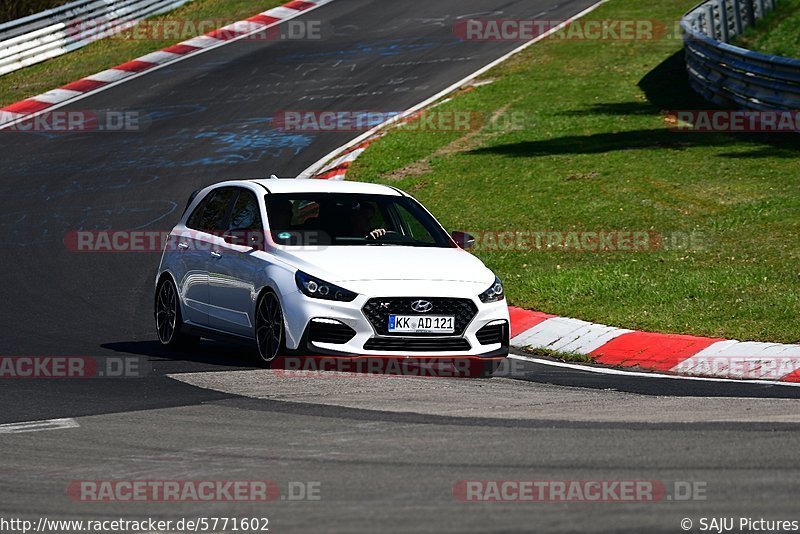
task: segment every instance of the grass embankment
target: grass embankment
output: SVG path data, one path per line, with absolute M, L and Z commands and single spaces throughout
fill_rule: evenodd
M 134 29 L 90 44 L 73 52 L 5 75 L 0 77 L 0 107 L 66 84 L 146 54 L 169 46 L 236 21 L 245 19 L 270 8 L 284 4 L 287 0 L 262 0 L 255 2 L 251 0 L 195 0 L 179 8 L 160 16 L 147 19 L 148 29 L 144 31 Z
M 800 33 L 798 29 L 800 25 L 800 0 L 777 0 L 775 11 L 770 13 L 754 27 L 748 30 L 732 44 L 748 49 L 774 55 L 796 58 L 800 58 Z
M 0 23 L 2 23 L 17 19 L 59 6 L 67 3 L 71 0 L 28 0 L 24 1 L 16 0 L 0 0 Z
M 389 183 L 414 193 L 449 229 L 489 231 L 634 231 L 699 237 L 691 246 L 638 252 L 563 251 L 555 247 L 520 251 L 479 249 L 475 252 L 505 280 L 510 304 L 635 329 L 782 342 L 800 342 L 800 252 L 800 168 L 797 136 L 674 132 L 667 127 L 662 110 L 711 108 L 688 88 L 679 39 L 601 41 L 546 39 L 485 75 L 496 81 L 461 93 L 436 111 L 475 111 L 485 116 L 522 114 L 526 128 L 487 127 L 475 132 L 434 131 L 424 128 L 397 129 L 377 142 L 352 166 L 348 179 Z M 657 3 L 634 0 L 612 0 L 587 17 L 591 19 L 643 19 L 676 20 L 695 4 L 695 0 L 669 0 Z

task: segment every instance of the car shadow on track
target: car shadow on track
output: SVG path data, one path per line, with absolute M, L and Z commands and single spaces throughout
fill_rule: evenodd
M 111 350 L 120 354 L 146 356 L 156 372 L 165 373 L 194 372 L 235 369 L 249 369 L 257 367 L 256 355 L 254 349 L 240 344 L 203 339 L 192 349 L 178 351 L 165 348 L 156 340 L 110 342 L 102 344 L 102 348 Z

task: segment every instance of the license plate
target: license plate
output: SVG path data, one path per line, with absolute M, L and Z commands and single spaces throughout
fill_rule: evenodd
M 454 316 L 417 316 L 389 315 L 388 331 L 392 333 L 454 333 Z

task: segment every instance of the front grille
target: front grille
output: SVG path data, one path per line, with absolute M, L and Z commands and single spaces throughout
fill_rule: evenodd
M 398 350 L 439 352 L 448 351 L 468 351 L 471 347 L 468 341 L 463 338 L 396 338 L 371 338 L 364 344 L 364 349 L 369 350 L 383 350 L 400 351 Z
M 308 338 L 310 342 L 314 342 L 338 344 L 343 344 L 348 342 L 356 335 L 356 331 L 342 323 L 331 323 L 312 320 L 309 326 Z
M 476 332 L 476 337 L 481 345 L 487 345 L 501 343 L 505 343 L 507 336 L 507 323 L 502 323 L 486 325 Z
M 387 297 L 383 298 L 372 298 L 363 306 L 362 311 L 379 335 L 398 336 L 408 336 L 408 333 L 388 333 L 388 323 L 390 315 L 409 315 L 454 316 L 454 331 L 452 336 L 461 336 L 468 325 L 477 313 L 477 308 L 471 299 L 435 297 Z M 414 312 L 410 305 L 417 300 L 426 300 L 432 303 L 432 309 L 424 314 Z M 441 334 L 415 334 L 419 336 L 441 336 Z

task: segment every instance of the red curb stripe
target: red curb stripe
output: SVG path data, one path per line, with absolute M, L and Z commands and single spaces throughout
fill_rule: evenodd
M 249 18 L 245 20 L 262 24 L 267 25 L 273 24 L 280 21 L 282 19 L 261 14 Z
M 189 45 L 181 44 L 177 44 L 162 50 L 165 52 L 181 55 L 187 54 L 199 49 L 200 48 Z
M 716 342 L 724 340 L 720 338 L 708 338 L 684 335 L 651 333 L 647 332 L 631 332 L 620 335 L 599 348 L 590 353 L 595 362 L 604 364 L 630 367 L 637 366 L 648 369 L 664 371 L 668 371 L 683 361 Z
M 226 29 L 220 28 L 204 35 L 220 40 L 225 41 L 233 39 L 240 36 L 244 34 L 244 32 L 240 32 L 230 29 Z
M 347 169 L 332 170 L 321 175 L 316 176 L 317 179 L 330 179 L 334 178 L 338 176 L 345 176 Z
M 112 69 L 120 70 L 128 72 L 140 72 L 156 66 L 156 63 L 145 62 L 137 60 L 132 60 L 116 66 Z
M 798 369 L 787 375 L 781 378 L 780 381 L 791 382 L 800 382 L 800 369 Z
M 350 161 L 346 161 L 324 172 L 327 173 L 334 172 L 343 170 L 347 170 L 352 162 Z
M 308 9 L 315 6 L 315 3 L 301 0 L 295 0 L 283 5 L 282 7 L 290 8 L 301 11 Z
M 82 80 L 75 81 L 61 87 L 61 89 L 76 91 L 81 92 L 88 92 L 102 86 L 107 85 L 107 82 L 100 81 L 87 79 L 80 79 Z
M 356 160 L 350 160 L 341 163 L 335 167 L 314 175 L 314 178 L 319 179 L 330 179 L 339 176 L 345 176 L 350 166 Z M 349 149 L 343 153 L 340 157 L 344 157 L 359 149 L 365 149 L 380 136 L 369 139 L 364 142 Z
M 509 311 L 511 326 L 511 332 L 510 334 L 512 338 L 547 320 L 557 316 L 544 313 L 513 307 L 509 307 Z
M 27 99 L 2 108 L 2 111 L 24 114 L 31 114 L 51 106 L 54 104 L 43 102 L 32 99 Z

